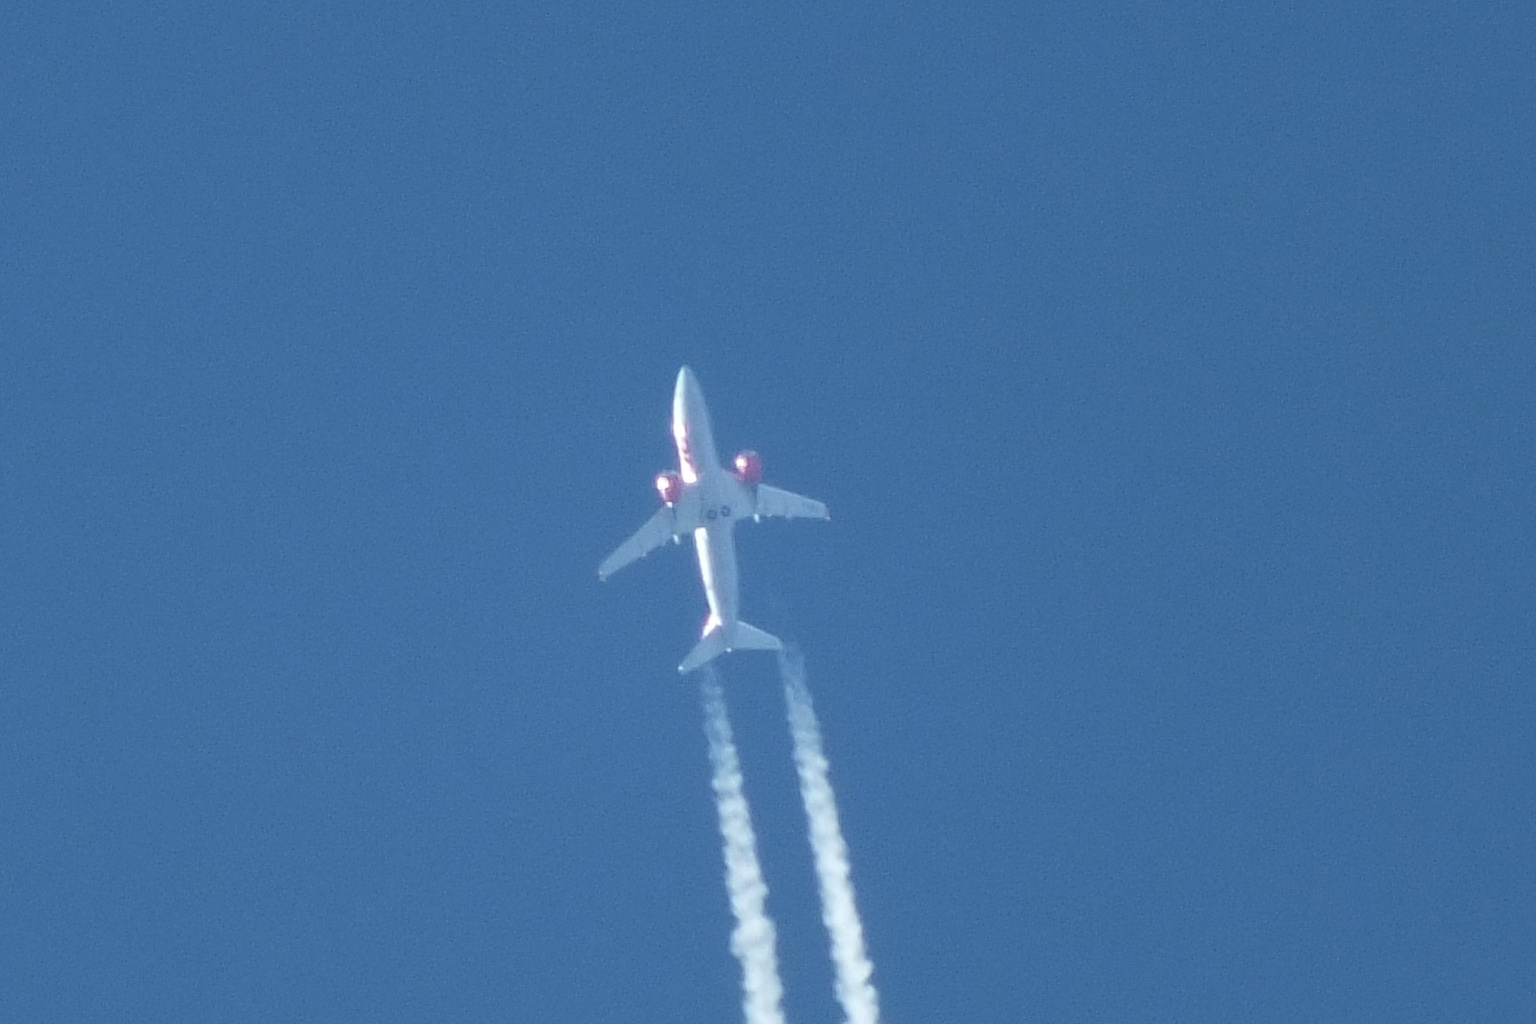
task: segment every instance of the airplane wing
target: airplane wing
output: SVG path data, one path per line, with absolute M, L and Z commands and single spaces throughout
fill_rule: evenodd
M 677 531 L 675 511 L 672 507 L 662 507 L 634 534 L 625 541 L 602 562 L 598 570 L 599 577 L 604 579 L 661 546 L 673 538 Z
M 789 518 L 804 518 L 829 519 L 830 515 L 827 508 L 822 502 L 760 483 L 756 488 L 756 497 L 755 516 L 777 516 Z

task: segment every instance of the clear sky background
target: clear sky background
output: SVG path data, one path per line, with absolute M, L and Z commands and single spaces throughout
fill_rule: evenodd
M 690 551 L 669 549 L 599 585 L 596 562 L 654 510 L 651 476 L 673 462 L 665 422 L 676 368 L 696 367 L 723 447 L 760 449 L 771 481 L 828 501 L 832 523 L 770 523 L 741 531 L 746 618 L 802 643 L 821 712 L 888 1022 L 1526 1022 L 1536 1017 L 1536 537 L 1536 64 L 1536 17 L 1526 5 L 1297 3 L 1257 14 L 1222 3 L 750 4 L 395 5 L 387 14 L 251 7 L 6 5 L 0 34 L 0 1020 L 24 1022 L 719 1022 L 740 1016 L 697 693 L 674 672 L 705 612 Z M 769 659 L 744 653 L 724 664 L 776 917 L 792 1024 L 838 1020 L 777 683 Z

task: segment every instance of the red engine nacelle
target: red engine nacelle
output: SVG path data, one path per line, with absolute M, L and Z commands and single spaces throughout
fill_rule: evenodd
M 763 473 L 763 467 L 761 457 L 754 451 L 747 450 L 739 453 L 734 457 L 735 474 L 738 479 L 745 483 L 755 484 L 761 481 Z
M 665 472 L 658 475 L 655 479 L 655 486 L 664 504 L 670 507 L 676 505 L 683 493 L 683 482 L 679 474 L 670 472 Z

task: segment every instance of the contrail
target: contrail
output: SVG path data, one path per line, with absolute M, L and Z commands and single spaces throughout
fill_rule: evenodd
M 802 796 L 809 824 L 810 839 L 836 978 L 836 991 L 848 1024 L 879 1024 L 878 994 L 871 981 L 873 968 L 865 949 L 863 927 L 856 907 L 847 846 L 842 834 L 834 794 L 828 774 L 829 766 L 822 748 L 821 733 L 805 678 L 803 656 L 793 648 L 778 655 Z
M 743 787 L 743 778 L 726 708 L 720 677 L 712 664 L 701 672 L 702 701 L 726 868 L 726 881 L 735 922 L 730 947 L 742 966 L 743 978 L 743 1005 L 746 1024 L 785 1024 L 781 1004 L 783 991 L 777 959 L 775 925 L 764 909 L 767 892 L 757 854 L 756 840 Z

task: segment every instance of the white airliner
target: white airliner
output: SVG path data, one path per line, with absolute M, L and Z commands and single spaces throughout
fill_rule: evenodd
M 761 483 L 762 463 L 756 452 L 744 451 L 735 456 L 731 472 L 720 465 L 702 392 L 694 373 L 686 366 L 679 371 L 674 389 L 672 430 L 679 454 L 679 472 L 658 474 L 655 483 L 664 507 L 602 562 L 597 573 L 604 579 L 670 540 L 676 542 L 685 534 L 693 534 L 709 610 L 701 639 L 678 668 L 683 674 L 698 668 L 723 653 L 734 650 L 781 650 L 781 640 L 738 619 L 739 589 L 733 527 L 744 518 L 760 519 L 769 516 L 829 519 L 824 503 Z

